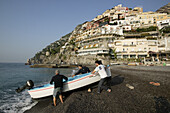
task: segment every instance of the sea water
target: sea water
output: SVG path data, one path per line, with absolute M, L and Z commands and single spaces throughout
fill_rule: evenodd
M 25 85 L 27 80 L 33 80 L 35 86 L 43 85 L 44 84 L 49 83 L 52 77 L 53 75 L 54 77 L 55 71 L 57 69 L 51 68 L 31 68 L 27 65 L 25 65 L 22 63 L 0 63 L 0 113 L 2 112 L 9 113 L 22 113 L 27 110 L 31 108 L 33 106 L 37 104 L 37 101 L 34 101 L 30 96 L 26 90 L 20 93 L 16 93 L 15 90 L 16 89 Z M 72 69 L 68 69 L 60 68 L 60 73 L 64 75 L 69 76 L 71 75 Z

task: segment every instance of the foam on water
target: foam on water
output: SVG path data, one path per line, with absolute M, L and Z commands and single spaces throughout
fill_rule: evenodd
M 29 95 L 27 91 L 25 91 L 19 94 L 13 94 L 15 95 L 11 94 L 8 94 L 8 95 L 4 93 L 6 95 L 4 95 L 6 99 L 2 100 L 1 99 L 2 103 L 6 103 L 1 106 L 0 107 L 0 112 L 11 113 L 22 113 L 27 110 L 29 109 L 38 103 L 37 101 L 33 101 Z M 9 90 L 8 91 L 9 93 Z
M 55 72 L 55 69 L 41 68 L 29 68 L 29 66 L 26 66 L 22 63 L 0 63 L 0 84 L 1 82 L 0 89 L 0 113 L 22 113 L 25 111 L 29 109 L 38 103 L 37 101 L 32 100 L 30 96 L 26 90 L 20 93 L 16 93 L 15 90 L 18 87 L 25 85 L 27 80 L 33 80 L 35 85 L 36 86 L 43 85 L 50 82 L 51 79 Z M 65 75 L 70 75 L 72 70 L 73 69 L 60 69 L 60 72 Z

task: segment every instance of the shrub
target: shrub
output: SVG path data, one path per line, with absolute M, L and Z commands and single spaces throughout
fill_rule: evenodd
M 51 52 L 52 55 L 54 55 L 58 52 L 56 50 L 52 49 Z
M 64 56 L 64 60 L 68 59 L 67 58 L 65 54 Z
M 138 28 L 135 30 L 132 29 L 131 31 L 123 31 L 126 33 L 135 33 L 135 32 L 139 33 L 143 32 L 156 31 L 157 29 L 157 27 L 155 26 L 151 26 L 148 28 Z
M 62 55 L 61 53 L 59 56 L 59 59 L 61 59 Z

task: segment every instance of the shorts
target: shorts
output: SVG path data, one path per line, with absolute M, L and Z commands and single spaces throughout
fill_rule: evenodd
M 54 88 L 53 95 L 53 97 L 56 97 L 57 95 L 61 95 L 62 91 L 62 88 L 60 87 L 56 87 L 58 88 Z

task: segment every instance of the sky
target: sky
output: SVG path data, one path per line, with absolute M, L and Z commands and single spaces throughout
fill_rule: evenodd
M 105 10 L 110 9 L 115 6 L 119 4 L 130 8 L 139 7 L 143 7 L 144 11 L 155 11 L 164 5 L 168 4 L 169 0 L 0 0 L 0 62 L 23 63 L 29 58 L 32 58 L 36 53 L 40 51 L 48 45 L 59 39 L 66 34 L 74 30 L 77 25 L 82 23 L 86 21 L 90 21 L 98 15 L 103 13 Z

